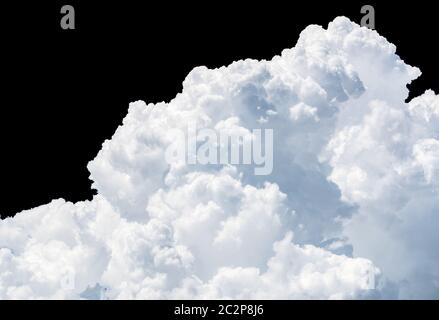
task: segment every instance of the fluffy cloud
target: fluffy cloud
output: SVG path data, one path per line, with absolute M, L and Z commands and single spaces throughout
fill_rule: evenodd
M 421 75 L 419 70 L 404 63 L 395 53 L 395 47 L 375 32 L 359 26 L 345 18 L 336 18 L 326 29 L 313 25 L 303 31 L 296 46 L 269 61 L 243 60 L 218 69 L 194 68 L 183 82 L 183 91 L 168 103 L 146 104 L 141 101 L 130 104 L 128 114 L 111 139 L 104 142 L 97 156 L 88 165 L 97 195 L 93 200 L 74 204 L 59 200 L 0 221 L 0 298 L 10 299 L 21 298 L 107 298 L 111 299 L 204 298 L 330 299 L 383 297 L 400 298 L 439 297 L 439 256 L 435 246 L 439 239 L 436 230 L 439 223 L 439 98 L 432 90 L 406 104 L 408 83 Z M 192 122 L 201 128 L 241 133 L 252 140 L 252 129 L 273 129 L 273 172 L 268 175 L 255 175 L 251 165 L 191 164 L 178 160 L 168 161 L 169 146 L 181 145 L 182 134 Z
M 439 267 L 438 252 L 435 245 L 439 240 L 436 230 L 439 224 L 439 134 L 434 123 L 438 121 L 437 107 L 439 99 L 432 91 L 428 91 L 408 104 L 402 102 L 390 104 L 381 100 L 371 101 L 365 108 L 366 114 L 358 124 L 346 125 L 334 135 L 327 148 L 332 169 L 329 179 L 337 184 L 341 190 L 343 199 L 358 206 L 356 214 L 344 221 L 344 233 L 349 239 L 357 255 L 368 257 L 377 263 L 390 280 L 399 283 L 401 298 L 421 298 L 438 297 L 439 291 Z

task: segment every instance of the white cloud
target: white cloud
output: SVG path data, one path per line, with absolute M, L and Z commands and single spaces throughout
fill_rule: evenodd
M 419 69 L 406 65 L 395 53 L 395 47 L 374 31 L 362 28 L 345 18 L 336 18 L 326 29 L 313 25 L 303 31 L 296 46 L 269 61 L 243 60 L 218 69 L 194 68 L 183 82 L 183 91 L 168 103 L 149 104 L 139 101 L 131 104 L 122 125 L 88 165 L 97 195 L 93 200 L 74 204 L 59 199 L 0 222 L 0 298 L 153 298 L 221 298 L 332 299 L 377 297 L 439 297 L 439 257 L 436 250 L 439 203 L 439 131 L 438 95 L 430 91 L 406 104 L 407 84 L 420 75 Z M 167 162 L 167 148 L 180 138 L 178 134 L 194 121 L 201 128 L 247 133 L 256 128 L 274 128 L 274 161 L 272 175 L 256 176 L 249 165 L 188 165 L 181 161 Z
M 439 98 L 429 91 L 408 104 L 402 102 L 390 104 L 383 100 L 371 102 L 364 107 L 365 114 L 359 123 L 349 125 L 343 124 L 343 128 L 336 131 L 327 147 L 332 168 L 329 178 L 338 185 L 345 200 L 358 206 L 358 211 L 350 219 L 346 219 L 343 232 L 349 239 L 356 255 L 369 258 L 377 264 L 389 280 L 400 284 L 400 298 L 425 298 L 438 297 L 439 261 L 435 244 L 439 240 L 436 230 L 439 225 L 439 186 L 438 182 L 439 162 L 439 144 L 437 127 L 430 125 L 439 119 L 433 106 Z

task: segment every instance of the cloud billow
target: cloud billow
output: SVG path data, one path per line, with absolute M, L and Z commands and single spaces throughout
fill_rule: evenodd
M 128 114 L 111 139 L 104 142 L 97 156 L 88 166 L 97 194 L 92 201 L 72 203 L 59 199 L 0 221 L 0 299 L 74 299 L 85 298 L 126 299 L 204 299 L 213 298 L 269 299 L 432 298 L 439 298 L 439 255 L 437 250 L 439 218 L 439 98 L 431 89 L 407 104 L 408 84 L 420 75 L 419 70 L 404 63 L 395 53 L 396 48 L 376 32 L 339 17 L 324 28 L 312 24 L 302 32 L 296 46 L 269 61 L 243 60 L 215 70 L 197 66 L 183 81 L 183 91 L 168 103 L 149 104 L 139 101 L 130 104 Z M 253 129 L 273 129 L 273 168 L 269 175 L 256 175 L 250 165 L 208 165 L 166 161 L 166 149 L 176 141 L 178 133 L 195 121 L 199 127 L 230 133 L 251 134 Z

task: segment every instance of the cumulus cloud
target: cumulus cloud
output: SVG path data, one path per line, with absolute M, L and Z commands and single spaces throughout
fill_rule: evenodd
M 88 166 L 97 194 L 92 201 L 72 203 L 60 199 L 0 221 L 0 299 L 29 298 L 77 299 L 82 298 L 133 299 L 205 298 L 282 299 L 410 298 L 439 298 L 439 256 L 434 244 L 438 243 L 439 207 L 439 97 L 431 90 L 407 103 L 407 84 L 421 75 L 419 70 L 404 63 L 396 54 L 396 48 L 376 32 L 359 26 L 345 18 L 336 18 L 326 29 L 312 24 L 302 32 L 296 46 L 269 61 L 243 60 L 215 70 L 197 66 L 184 80 L 183 91 L 168 103 L 148 104 L 140 101 L 130 104 L 127 115 L 111 139 L 104 142 L 97 156 Z M 240 134 L 254 140 L 253 129 L 273 129 L 273 169 L 270 175 L 255 175 L 251 164 L 187 163 L 178 158 L 169 161 L 169 146 L 180 146 L 181 136 L 192 122 L 203 128 Z M 208 146 L 217 142 L 208 140 Z

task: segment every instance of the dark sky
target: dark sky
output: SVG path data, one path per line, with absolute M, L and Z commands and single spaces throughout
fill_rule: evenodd
M 372 4 L 376 9 L 376 30 L 397 46 L 397 52 L 408 64 L 419 66 L 424 75 L 410 87 L 413 97 L 431 88 L 439 93 L 439 82 L 435 76 L 439 68 L 437 60 L 437 24 L 432 1 L 420 1 L 407 5 L 392 1 L 368 2 L 324 2 L 306 1 L 305 5 L 292 1 L 269 1 L 262 5 L 252 1 L 245 2 L 205 1 L 198 3 L 149 2 L 119 1 L 109 4 L 105 1 L 68 1 L 76 10 L 76 30 L 60 29 L 61 7 L 68 2 L 36 3 L 32 1 L 2 6 L 1 14 L 2 52 L 4 56 L 1 61 L 2 95 L 0 132 L 2 141 L 1 164 L 2 170 L 0 212 L 2 217 L 43 204 L 60 197 L 73 201 L 90 199 L 93 194 L 86 165 L 97 153 L 103 141 L 111 136 L 126 114 L 129 102 L 141 99 L 148 102 L 170 101 L 181 89 L 181 84 L 187 73 L 196 66 L 218 67 L 243 58 L 269 59 L 283 49 L 293 47 L 301 31 L 309 24 L 326 25 L 338 15 L 344 15 L 359 23 L 362 16 L 359 10 L 363 4 Z

